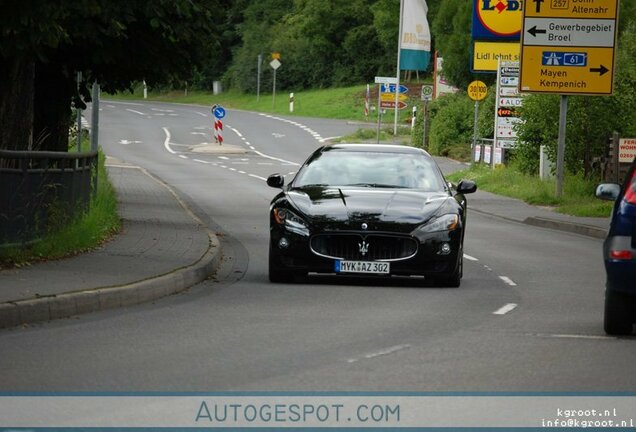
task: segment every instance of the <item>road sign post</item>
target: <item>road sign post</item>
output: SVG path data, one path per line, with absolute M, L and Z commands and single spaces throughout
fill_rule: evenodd
M 274 109 L 275 105 L 276 85 L 276 72 L 277 70 L 282 64 L 277 57 L 273 57 L 275 58 L 269 63 L 271 68 L 273 69 L 273 93 L 272 106 Z M 276 54 L 278 53 L 273 53 Z
M 519 86 L 521 92 L 561 94 L 559 125 L 559 133 L 557 153 L 557 173 L 556 196 L 561 198 L 563 187 L 563 180 L 566 124 L 567 114 L 567 95 L 613 95 L 613 86 L 619 0 L 588 0 L 582 1 L 560 0 L 533 0 L 524 2 L 521 44 L 521 58 Z
M 475 153 L 477 145 L 478 123 L 478 119 L 479 101 L 483 100 L 487 95 L 487 88 L 486 84 L 481 81 L 476 80 L 476 81 L 471 82 L 468 86 L 467 92 L 470 99 L 474 101 L 474 120 L 473 141 L 472 145 L 473 161 L 475 158 Z
M 212 113 L 214 117 L 214 131 L 215 141 L 219 143 L 219 145 L 223 145 L 223 138 L 222 134 L 223 130 L 223 126 L 222 119 L 225 117 L 226 113 L 225 109 L 221 106 L 216 104 L 212 108 Z

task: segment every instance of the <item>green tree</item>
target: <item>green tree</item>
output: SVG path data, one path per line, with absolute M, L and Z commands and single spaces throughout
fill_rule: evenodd
M 0 118 L 4 129 L 0 136 L 0 148 L 66 150 L 71 102 L 81 107 L 80 94 L 89 99 L 89 85 L 96 79 L 107 92 L 130 88 L 134 81 L 145 79 L 151 84 L 190 77 L 194 65 L 200 64 L 204 48 L 213 38 L 212 11 L 218 14 L 222 10 L 215 0 L 160 0 L 149 2 L 143 0 L 76 2 L 34 0 L 26 5 L 12 0 L 0 4 L 0 21 L 3 31 L 0 35 Z M 82 71 L 85 77 L 78 90 L 76 84 L 76 71 Z M 24 107 L 18 114 L 23 118 L 16 120 L 16 106 Z

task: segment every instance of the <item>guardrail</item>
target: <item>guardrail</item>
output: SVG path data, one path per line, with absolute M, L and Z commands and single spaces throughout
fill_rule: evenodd
M 98 152 L 71 153 L 59 152 L 9 151 L 0 149 L 0 245 L 23 245 L 36 241 L 51 229 L 55 229 L 87 209 L 92 196 L 96 190 Z

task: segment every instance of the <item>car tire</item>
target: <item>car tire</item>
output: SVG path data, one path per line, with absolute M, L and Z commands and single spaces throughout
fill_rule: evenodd
M 438 285 L 442 287 L 450 287 L 455 288 L 460 287 L 461 283 L 461 279 L 463 275 L 463 248 L 460 249 L 458 256 L 458 261 L 454 272 L 449 276 L 441 278 L 438 278 Z
M 286 283 L 293 282 L 294 278 L 294 272 L 290 270 L 283 268 L 280 262 L 275 253 L 270 248 L 269 257 L 269 278 L 270 282 L 275 283 Z
M 632 319 L 630 305 L 630 299 L 621 294 L 611 290 L 606 290 L 605 296 L 604 329 L 608 335 L 628 335 L 632 333 Z

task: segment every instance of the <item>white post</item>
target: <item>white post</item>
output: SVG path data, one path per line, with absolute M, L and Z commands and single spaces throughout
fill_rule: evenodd
M 413 106 L 412 111 L 411 128 L 413 128 L 415 127 L 416 119 L 416 115 L 417 107 L 415 106 Z
M 397 136 L 398 108 L 399 99 L 400 91 L 399 93 L 400 83 L 400 54 L 401 41 L 403 29 L 403 16 L 404 0 L 400 0 L 399 30 L 398 38 L 397 61 L 397 68 L 396 76 L 397 80 L 395 90 L 395 99 L 394 122 L 394 136 Z
M 143 95 L 144 99 L 147 99 L 147 85 L 144 79 L 143 82 Z
M 290 113 L 293 113 L 294 111 L 294 94 L 292 91 L 289 95 L 289 109 Z

